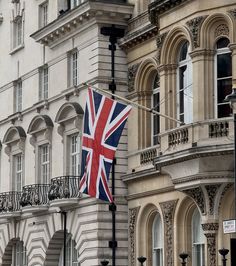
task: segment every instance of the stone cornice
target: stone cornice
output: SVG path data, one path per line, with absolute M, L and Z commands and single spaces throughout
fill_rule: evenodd
M 157 0 L 150 4 L 148 9 L 149 11 L 149 18 L 152 24 L 157 25 L 158 25 L 158 17 L 162 14 L 186 2 L 192 1 L 190 0 L 174 0 L 176 1 L 170 0 Z
M 76 34 L 83 29 L 90 27 L 92 23 L 101 21 L 104 24 L 106 20 L 110 22 L 112 18 L 114 24 L 118 24 L 122 26 L 127 26 L 127 22 L 131 15 L 133 10 L 133 5 L 122 3 L 118 4 L 111 1 L 111 2 L 105 4 L 100 1 L 89 0 L 79 5 L 78 7 L 66 12 L 55 20 L 43 28 L 33 33 L 31 36 L 36 41 L 48 46 L 51 47 L 58 44 L 64 40 Z
M 129 182 L 134 180 L 135 179 L 143 178 L 147 176 L 147 177 L 151 177 L 150 176 L 159 174 L 160 172 L 157 170 L 152 166 L 151 168 L 135 172 L 134 172 L 127 174 L 126 174 L 121 177 L 124 182 Z
M 134 32 L 130 33 L 127 34 L 124 38 L 120 40 L 119 45 L 121 48 L 127 50 L 134 47 L 135 46 L 156 36 L 158 32 L 158 28 L 157 27 L 150 24 L 149 24 Z
M 193 147 L 189 149 L 183 151 L 179 151 L 175 153 L 164 155 L 154 158 L 153 162 L 157 169 L 160 169 L 161 167 L 189 160 L 203 157 L 214 156 L 225 155 L 232 154 L 233 152 L 233 144 L 228 144 L 223 147 L 221 145 L 217 146 L 216 145 L 204 147 Z

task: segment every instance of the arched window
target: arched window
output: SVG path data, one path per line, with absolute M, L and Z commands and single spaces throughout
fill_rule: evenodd
M 152 103 L 152 107 L 155 111 L 159 112 L 160 110 L 159 103 L 160 105 L 160 78 L 158 73 L 157 73 L 153 82 L 153 88 Z M 158 140 L 158 135 L 160 132 L 160 120 L 159 115 L 153 115 L 152 124 L 152 134 L 153 132 L 152 144 L 155 145 L 159 143 Z
M 159 213 L 157 213 L 154 219 L 152 229 L 152 238 L 153 256 L 153 266 L 163 266 L 163 237 L 162 224 L 161 217 Z
M 229 116 L 231 111 L 228 102 L 223 101 L 227 95 L 231 94 L 232 88 L 232 65 L 231 52 L 229 48 L 228 49 L 229 40 L 226 38 L 221 38 L 217 41 L 216 46 L 216 58 L 215 62 L 216 68 L 216 84 L 215 88 L 216 102 L 215 107 L 216 105 L 216 113 L 218 118 L 225 117 Z
M 78 261 L 78 252 L 75 247 L 76 245 L 75 241 L 72 239 L 72 235 L 71 234 L 67 234 L 66 245 L 66 266 L 78 266 L 80 265 Z M 64 247 L 61 250 L 59 262 L 59 266 L 63 266 Z
M 182 45 L 180 49 L 178 64 L 178 72 L 177 70 L 178 75 L 177 78 L 178 84 L 177 89 L 178 87 L 177 94 L 177 109 L 178 119 L 187 124 L 187 123 L 191 123 L 193 118 L 193 102 L 192 81 L 192 64 L 191 59 L 189 55 L 189 44 L 186 40 Z
M 205 249 L 204 240 L 205 236 L 204 236 L 202 227 L 201 226 L 201 217 L 199 212 L 198 209 L 195 209 L 193 213 L 192 220 L 192 236 L 193 260 L 193 266 L 205 266 Z
M 13 245 L 13 249 L 12 258 L 13 264 L 11 265 L 22 266 L 27 266 L 27 260 L 26 251 L 26 247 L 24 245 L 23 241 L 19 241 L 18 239 Z

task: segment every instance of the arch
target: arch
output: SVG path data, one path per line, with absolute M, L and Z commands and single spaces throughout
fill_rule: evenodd
M 4 136 L 3 141 L 4 144 L 8 144 L 12 142 L 21 140 L 25 140 L 26 136 L 25 130 L 20 126 L 13 126 L 9 128 L 6 132 Z
M 57 266 L 59 262 L 59 259 L 62 246 L 63 246 L 64 232 L 63 230 L 60 230 L 55 232 L 50 241 L 47 249 L 46 254 L 44 266 L 54 265 Z
M 36 115 L 32 120 L 28 128 L 28 129 L 27 133 L 31 134 L 31 135 L 38 132 L 51 128 L 54 126 L 52 121 L 50 117 L 46 115 Z
M 176 64 L 177 62 L 178 55 L 179 49 L 183 41 L 188 41 L 190 46 L 190 50 L 192 51 L 192 46 L 193 48 L 191 36 L 189 30 L 185 27 L 176 27 L 168 33 L 164 41 L 161 52 L 160 57 L 160 64 L 165 64 L 163 65 L 170 64 Z
M 206 49 L 212 49 L 212 51 L 215 47 L 215 44 L 218 39 L 223 36 L 229 38 L 230 42 L 234 42 L 235 37 L 234 36 L 235 32 L 234 34 L 233 28 L 234 30 L 234 24 L 233 20 L 229 15 L 222 13 L 217 13 L 215 14 L 210 16 L 205 19 L 202 25 L 200 33 L 200 46 Z
M 69 103 L 65 103 L 62 105 L 57 113 L 55 120 L 56 123 L 61 123 L 65 120 L 71 119 L 79 115 L 83 115 L 84 113 L 83 109 L 82 108 L 79 103 L 73 102 L 67 102 Z
M 138 216 L 137 223 L 136 233 L 137 237 L 137 243 L 139 243 L 137 253 L 137 257 L 141 255 L 147 256 L 149 262 L 152 258 L 152 225 L 156 214 L 159 213 L 162 221 L 163 221 L 162 213 L 161 212 L 156 205 L 150 203 L 144 206 L 143 206 Z
M 134 83 L 134 87 L 136 90 L 139 100 L 138 98 L 140 104 L 145 106 L 151 108 L 151 98 L 153 91 L 153 87 L 152 85 L 154 81 L 155 77 L 157 73 L 157 61 L 153 58 L 149 58 L 147 59 L 141 63 L 137 71 L 136 79 Z M 139 140 L 138 141 L 139 148 L 145 148 L 150 146 L 151 144 L 151 133 L 150 129 L 151 119 L 151 114 L 139 109 L 138 112 L 138 119 L 140 122 L 137 126 L 138 136 Z
M 151 93 L 152 90 L 151 81 L 154 78 L 157 71 L 157 67 L 158 67 L 157 61 L 153 58 L 149 58 L 145 60 L 139 65 L 136 76 L 137 77 L 135 81 L 134 86 L 138 92 L 148 91 Z

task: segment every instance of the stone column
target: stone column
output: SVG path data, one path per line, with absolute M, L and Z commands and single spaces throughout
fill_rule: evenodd
M 217 266 L 217 261 L 216 242 L 216 235 L 218 231 L 219 226 L 218 222 L 209 222 L 211 223 L 206 223 L 202 224 L 202 227 L 205 235 L 207 239 L 207 265 L 210 266 Z
M 129 265 L 134 266 L 136 261 L 136 248 L 135 250 L 136 236 L 135 232 L 136 230 L 136 225 L 137 217 L 140 207 L 134 207 L 136 208 L 129 209 Z

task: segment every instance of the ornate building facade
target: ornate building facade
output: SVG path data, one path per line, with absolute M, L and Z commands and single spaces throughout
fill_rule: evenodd
M 13 265 L 29 266 L 50 265 L 63 265 L 65 251 L 63 247 L 64 234 L 66 231 L 66 265 L 100 265 L 100 260 L 107 259 L 111 262 L 112 248 L 117 240 L 116 255 L 116 264 L 125 266 L 128 262 L 128 211 L 125 197 L 127 189 L 120 177 L 127 172 L 127 129 L 123 133 L 116 156 L 115 172 L 116 232 L 116 240 L 112 242 L 112 214 L 107 203 L 95 200 L 79 193 L 80 158 L 82 125 L 87 87 L 84 81 L 107 90 L 111 81 L 111 56 L 109 36 L 101 35 L 101 28 L 112 26 L 125 29 L 133 11 L 133 5 L 121 0 L 116 1 L 50 0 L 5 0 L 0 2 L 0 55 L 0 138 L 1 144 L 0 165 L 0 265 L 8 266 Z M 115 53 L 115 71 L 116 93 L 124 96 L 127 89 L 127 64 L 125 52 L 117 46 Z
M 235 234 L 223 234 L 223 221 L 235 218 L 233 148 L 234 139 L 232 111 L 224 98 L 232 92 L 232 87 L 236 82 L 235 62 L 236 58 L 235 48 L 236 6 L 234 1 L 214 1 L 194 0 L 136 1 L 133 17 L 129 20 L 127 33 L 119 45 L 127 52 L 128 68 L 128 99 L 160 112 L 161 116 L 149 113 L 140 109 L 134 109 L 129 120 L 128 131 L 128 173 L 122 177 L 128 188 L 129 228 L 129 266 L 138 265 L 137 257 L 142 256 L 147 258 L 145 266 L 175 266 L 180 265 L 179 253 L 185 252 L 189 255 L 187 265 L 196 266 L 212 266 L 221 265 L 223 259 L 217 251 L 223 247 L 229 249 L 227 265 L 235 265 Z

